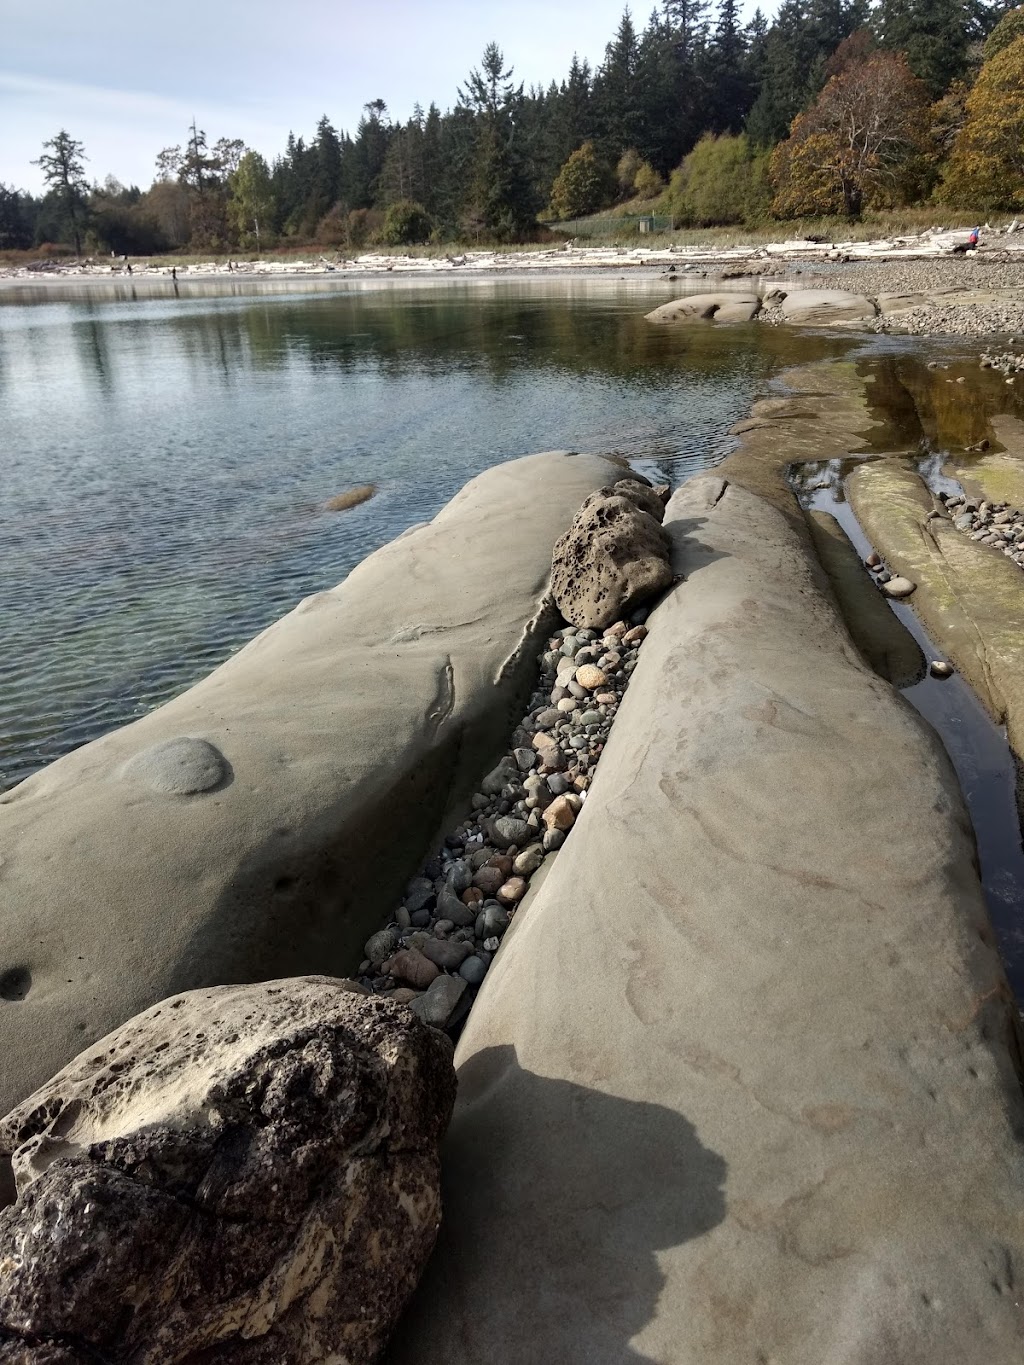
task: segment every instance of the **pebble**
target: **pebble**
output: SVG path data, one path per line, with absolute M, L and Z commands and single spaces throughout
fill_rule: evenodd
M 424 957 L 443 970 L 450 971 L 457 970 L 461 964 L 472 952 L 471 946 L 465 942 L 442 939 L 432 939 L 422 945 L 421 951 Z
M 450 1022 L 468 987 L 468 983 L 460 976 L 445 975 L 437 978 L 424 993 L 411 1003 L 410 1008 L 425 1023 L 439 1029 L 445 1028 Z
M 487 905 L 476 919 L 475 930 L 477 938 L 485 940 L 503 933 L 510 923 L 507 911 L 498 905 Z
M 514 871 L 521 877 L 529 877 L 542 865 L 545 856 L 543 846 L 537 842 L 526 847 L 515 859 L 513 865 Z
M 378 967 L 394 955 L 400 944 L 400 935 L 396 929 L 386 928 L 372 935 L 364 947 L 365 958 L 372 965 Z
M 452 1028 L 462 1018 L 483 979 L 504 934 L 547 856 L 561 848 L 573 827 L 647 631 L 644 608 L 601 632 L 564 627 L 548 640 L 529 710 L 512 733 L 508 750 L 472 795 L 468 817 L 444 837 L 439 852 L 425 861 L 421 876 L 411 879 L 392 923 L 368 939 L 359 972 L 361 989 L 386 994 L 405 1003 L 434 1028 Z
M 492 829 L 495 842 L 504 848 L 515 846 L 522 847 L 530 841 L 530 827 L 525 820 L 507 816 L 502 816 L 492 822 Z
M 898 576 L 889 578 L 884 584 L 883 590 L 887 596 L 898 599 L 910 596 L 916 590 L 916 585 L 911 581 L 903 577 Z
M 571 829 L 575 821 L 578 805 L 578 799 L 569 794 L 558 796 L 545 811 L 543 817 L 543 822 L 548 830 L 558 830 L 563 832 Z
M 418 989 L 423 989 L 429 986 L 439 974 L 440 968 L 416 948 L 405 948 L 396 953 L 391 959 L 384 964 L 384 970 L 394 978 L 401 980 Z
M 586 664 L 577 670 L 575 680 L 580 687 L 589 691 L 603 687 L 608 681 L 606 673 L 600 668 L 592 664 Z
M 463 961 L 458 970 L 461 977 L 471 986 L 475 987 L 481 984 L 487 972 L 487 964 L 479 956 L 473 955 Z
M 497 893 L 497 898 L 503 905 L 510 906 L 519 902 L 525 895 L 529 885 L 523 876 L 516 876 L 503 883 Z
M 953 675 L 955 670 L 951 664 L 945 661 L 939 660 L 933 660 L 930 665 L 930 672 L 935 678 L 946 679 Z

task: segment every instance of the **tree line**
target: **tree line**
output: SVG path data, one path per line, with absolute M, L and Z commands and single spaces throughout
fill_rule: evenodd
M 38 162 L 48 188 L 40 197 L 0 184 L 0 248 L 31 249 L 49 241 L 82 249 L 138 254 L 181 249 L 255 251 L 289 243 L 355 251 L 369 244 L 524 241 L 539 235 L 538 221 L 577 219 L 628 202 L 670 213 L 678 223 L 698 225 L 841 213 L 854 218 L 866 209 L 938 200 L 978 210 L 1024 208 L 1024 6 L 974 0 L 784 0 L 770 23 L 760 11 L 742 25 L 736 0 L 665 0 L 641 30 L 626 9 L 597 69 L 574 57 L 567 73 L 546 88 L 518 85 L 497 44 L 489 44 L 448 110 L 417 105 L 406 122 L 395 121 L 381 99 L 368 102 L 354 131 L 338 130 L 324 114 L 310 138 L 292 135 L 272 161 L 228 135 L 212 142 L 194 121 L 181 144 L 159 152 L 150 188 L 88 181 L 85 147 L 63 129 L 45 143 Z

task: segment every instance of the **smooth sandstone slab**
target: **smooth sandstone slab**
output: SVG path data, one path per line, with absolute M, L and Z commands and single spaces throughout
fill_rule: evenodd
M 30 1093 L 90 1043 L 162 998 L 191 988 L 313 973 L 344 976 L 358 966 L 364 940 L 388 912 L 454 800 L 467 798 L 478 775 L 504 743 L 514 707 L 532 678 L 553 546 L 588 493 L 622 475 L 622 464 L 598 457 L 547 453 L 497 466 L 470 482 L 430 524 L 406 534 L 365 560 L 337 588 L 310 597 L 205 680 L 163 708 L 57 761 L 0 798 L 0 1115 Z
M 874 303 L 865 296 L 842 290 L 819 289 L 815 290 L 797 290 L 787 293 L 780 306 L 785 320 L 798 325 L 817 325 L 841 322 L 859 322 L 873 319 L 877 312 Z
M 704 294 L 681 297 L 659 307 L 646 315 L 646 320 L 659 325 L 705 320 L 717 323 L 727 322 L 750 321 L 760 309 L 761 301 L 757 294 L 741 294 L 724 291 L 716 294 Z
M 988 453 L 979 457 L 957 457 L 950 461 L 957 477 L 969 496 L 994 502 L 1004 502 L 1018 509 L 1024 509 L 1024 422 L 1008 414 L 992 416 L 991 425 L 998 440 L 1006 449 L 1002 452 Z
M 859 465 L 846 481 L 847 495 L 862 528 L 892 568 L 917 586 L 911 601 L 936 645 L 949 656 L 967 678 L 994 719 L 1006 724 L 1009 741 L 1018 755 L 1024 755 L 1024 576 L 1018 566 L 996 549 L 979 544 L 955 529 L 948 518 L 935 516 L 932 495 L 916 472 L 902 463 L 885 460 Z
M 459 1095 L 446 1149 L 445 1223 L 436 1253 L 389 1355 L 393 1365 L 640 1365 L 1019 1365 L 1023 1335 L 1020 1283 L 1024 1267 L 1024 1113 L 1009 997 L 973 867 L 973 840 L 952 771 L 931 730 L 855 656 L 787 519 L 756 496 L 701 475 L 673 498 L 668 514 L 678 569 L 688 576 L 653 613 L 643 653 L 575 831 L 528 909 L 511 928 L 458 1045 Z

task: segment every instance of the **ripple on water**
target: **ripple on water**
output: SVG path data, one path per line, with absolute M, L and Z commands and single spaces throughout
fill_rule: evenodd
M 702 330 L 698 335 L 648 327 L 641 315 L 664 297 L 665 285 L 649 282 L 503 282 L 441 289 L 191 300 L 82 300 L 0 305 L 0 568 L 4 685 L 0 692 L 0 788 L 167 699 L 198 679 L 306 595 L 337 583 L 360 559 L 413 523 L 429 518 L 474 474 L 491 464 L 541 448 L 616 450 L 672 482 L 729 450 L 728 427 L 744 414 L 784 340 L 775 329 Z M 329 496 L 368 482 L 380 489 L 371 501 L 340 514 L 322 510 Z

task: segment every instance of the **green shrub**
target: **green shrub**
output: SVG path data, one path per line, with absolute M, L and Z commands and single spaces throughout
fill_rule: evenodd
M 592 142 L 586 142 L 569 156 L 559 173 L 552 187 L 551 196 L 551 208 L 560 219 L 569 219 L 589 215 L 605 205 L 609 196 L 608 174 L 598 158 Z
M 413 201 L 401 200 L 390 205 L 386 210 L 380 236 L 381 243 L 388 246 L 411 245 L 420 245 L 428 242 L 434 229 L 434 222 L 423 206 Z
M 764 221 L 768 216 L 772 193 L 768 175 L 769 154 L 756 148 L 744 134 L 716 136 L 707 133 L 672 174 L 669 190 L 669 207 L 674 216 L 689 226 L 716 226 L 742 223 L 749 225 Z

